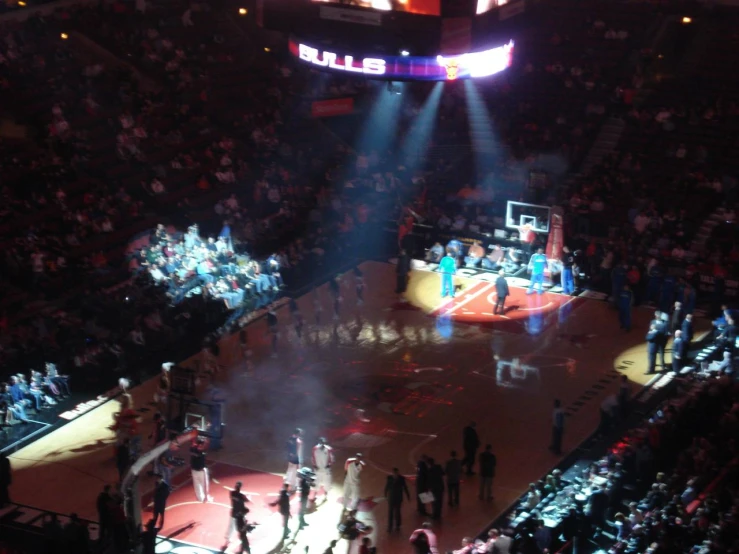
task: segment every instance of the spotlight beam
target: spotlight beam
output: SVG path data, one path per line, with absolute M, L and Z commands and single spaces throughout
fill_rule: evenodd
M 493 123 L 485 103 L 473 80 L 465 80 L 464 87 L 468 115 L 470 134 L 475 158 L 478 180 L 482 181 L 490 169 L 491 162 L 495 162 L 502 152 L 493 129 Z
M 427 151 L 429 143 L 435 127 L 437 113 L 443 90 L 444 82 L 436 82 L 431 92 L 425 101 L 421 110 L 413 122 L 409 131 L 406 136 L 401 149 L 401 163 L 405 164 L 408 169 L 415 169 Z
M 397 89 L 391 92 L 385 83 L 379 83 L 377 96 L 372 107 L 369 115 L 365 121 L 364 126 L 356 146 L 357 153 L 368 153 L 374 150 L 379 152 L 387 150 L 390 146 L 396 131 L 399 113 L 402 103 L 402 94 L 397 93 Z M 401 93 L 405 83 L 395 83 L 394 87 L 400 87 Z

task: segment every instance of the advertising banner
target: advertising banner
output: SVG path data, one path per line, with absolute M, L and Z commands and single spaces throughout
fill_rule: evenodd
M 311 115 L 315 118 L 329 117 L 352 114 L 354 110 L 354 99 L 350 97 L 340 98 L 325 100 L 313 101 L 311 107 Z
M 338 51 L 330 51 L 293 40 L 289 44 L 290 52 L 304 63 L 329 71 L 362 74 L 370 78 L 393 80 L 451 81 L 461 79 L 488 77 L 503 71 L 511 65 L 514 46 L 513 41 L 497 47 L 482 51 L 465 53 L 457 55 L 439 55 L 435 57 L 428 57 L 404 55 L 392 56 L 361 56 Z

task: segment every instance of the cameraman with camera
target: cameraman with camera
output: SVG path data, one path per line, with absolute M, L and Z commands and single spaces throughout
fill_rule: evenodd
M 300 493 L 299 530 L 309 525 L 305 520 L 304 517 L 308 510 L 308 505 L 310 496 L 310 492 L 313 484 L 315 475 L 311 469 L 303 466 L 298 472 L 298 485 Z

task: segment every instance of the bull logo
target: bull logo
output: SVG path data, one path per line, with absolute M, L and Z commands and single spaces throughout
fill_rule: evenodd
M 459 61 L 457 58 L 446 59 L 442 56 L 438 56 L 437 60 L 440 66 L 444 68 L 446 72 L 446 80 L 452 81 L 457 79 L 459 75 L 460 66 Z

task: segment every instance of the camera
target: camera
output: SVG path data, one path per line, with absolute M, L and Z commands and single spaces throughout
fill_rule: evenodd
M 303 480 L 311 486 L 314 486 L 315 481 L 316 477 L 315 472 L 311 469 L 307 467 L 302 467 L 297 473 L 299 479 Z

